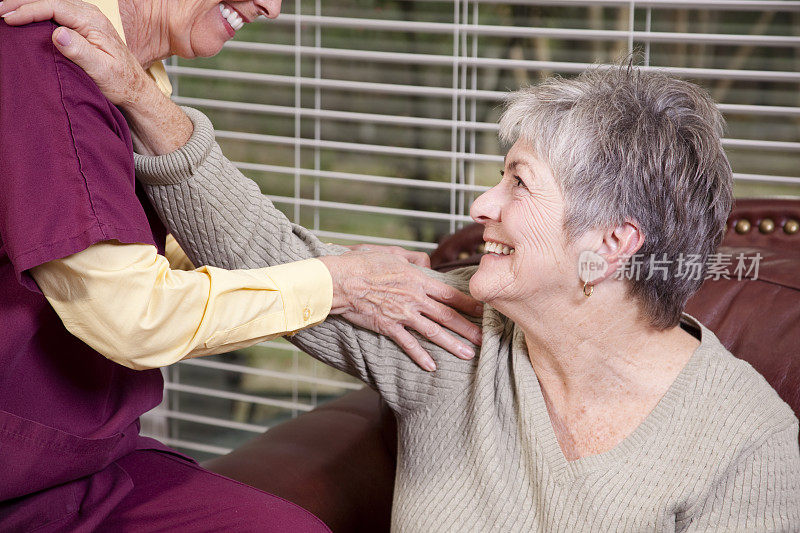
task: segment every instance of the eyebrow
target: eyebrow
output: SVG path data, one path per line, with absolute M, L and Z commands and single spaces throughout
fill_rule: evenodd
M 515 160 L 508 164 L 508 167 L 509 171 L 513 171 L 515 169 L 520 166 L 524 166 L 528 168 L 531 173 L 534 174 L 534 171 L 532 166 L 525 161 L 519 160 Z

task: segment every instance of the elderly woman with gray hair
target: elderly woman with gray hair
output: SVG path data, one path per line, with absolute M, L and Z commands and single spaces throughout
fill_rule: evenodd
M 392 524 L 397 531 L 796 531 L 800 526 L 800 458 L 797 417 L 753 368 L 730 354 L 709 330 L 682 310 L 702 282 L 705 261 L 721 242 L 732 200 L 732 174 L 720 141 L 724 121 L 707 94 L 691 83 L 631 67 L 595 68 L 572 79 L 551 78 L 539 85 L 510 94 L 500 122 L 501 137 L 510 144 L 499 183 L 473 202 L 472 217 L 483 226 L 487 252 L 477 267 L 446 273 L 426 272 L 485 302 L 481 353 L 469 362 L 445 357 L 441 347 L 422 341 L 438 362 L 436 372 L 422 372 L 392 341 L 335 317 L 290 339 L 316 358 L 360 378 L 378 390 L 397 415 L 400 435 Z M 308 231 L 289 222 L 220 152 L 209 120 L 197 110 L 183 108 L 195 127 L 189 142 L 175 152 L 157 156 L 136 156 L 137 174 L 161 216 L 194 262 L 233 269 L 255 268 L 324 255 L 334 263 L 341 248 L 322 243 Z M 637 253 L 642 258 L 638 272 L 624 269 Z M 688 258 L 701 265 L 699 273 L 685 268 Z M 165 97 L 158 105 L 173 106 Z

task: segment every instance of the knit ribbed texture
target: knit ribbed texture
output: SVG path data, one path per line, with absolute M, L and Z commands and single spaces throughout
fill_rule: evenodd
M 487 305 L 483 318 L 483 347 L 474 361 L 461 361 L 422 339 L 439 366 L 435 373 L 422 372 L 394 343 L 336 317 L 292 337 L 292 342 L 315 357 L 361 379 L 378 390 L 398 416 L 399 447 L 392 522 L 394 531 L 422 532 L 433 531 L 723 531 L 800 531 L 800 458 L 797 417 L 753 368 L 732 356 L 707 329 L 685 314 L 684 321 L 701 332 L 701 344 L 660 402 L 639 427 L 613 450 L 568 463 L 555 437 L 537 379 L 529 361 L 522 330 Z M 164 157 L 136 157 L 137 173 L 155 206 L 193 262 L 227 268 L 256 268 L 342 251 L 340 247 L 323 244 L 308 231 L 289 222 L 223 155 L 213 140 L 212 124 L 199 112 L 185 108 L 195 125 L 195 133 L 185 148 Z M 428 273 L 466 291 L 471 268 L 448 274 Z

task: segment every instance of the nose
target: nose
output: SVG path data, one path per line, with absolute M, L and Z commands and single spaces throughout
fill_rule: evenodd
M 500 222 L 501 218 L 502 205 L 500 201 L 499 192 L 500 183 L 482 194 L 473 202 L 470 211 L 470 215 L 475 222 L 485 225 L 490 222 Z
M 280 13 L 281 5 L 281 0 L 256 0 L 256 5 L 263 16 L 272 19 L 277 18 Z

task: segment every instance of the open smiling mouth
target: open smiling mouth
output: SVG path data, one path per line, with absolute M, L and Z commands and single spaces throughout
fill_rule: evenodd
M 222 15 L 235 32 L 243 27 L 244 22 L 241 16 L 234 10 L 222 2 L 219 6 L 220 11 Z
M 515 253 L 515 249 L 505 245 L 495 242 L 486 241 L 484 247 L 484 253 L 488 254 L 492 253 L 500 255 L 511 255 Z

